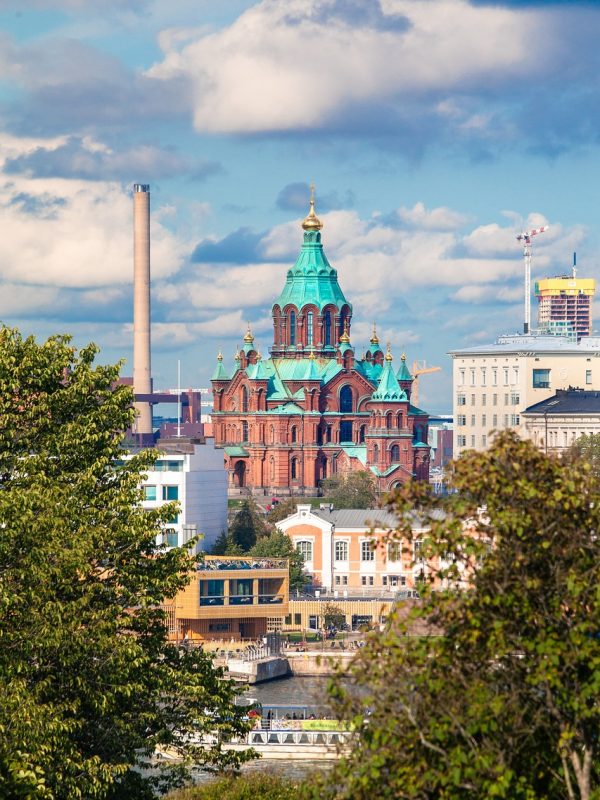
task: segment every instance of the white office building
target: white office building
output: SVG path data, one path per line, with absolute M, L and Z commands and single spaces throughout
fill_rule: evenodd
M 512 428 L 521 436 L 525 435 L 522 413 L 525 409 L 553 395 L 557 389 L 575 387 L 590 390 L 600 390 L 600 337 L 582 337 L 579 342 L 569 336 L 523 335 L 501 336 L 494 344 L 456 350 L 449 353 L 453 361 L 454 457 L 467 449 L 484 450 L 489 446 L 494 431 Z
M 220 533 L 227 530 L 227 474 L 224 467 L 223 450 L 215 448 L 213 438 L 198 439 L 174 438 L 158 440 L 156 447 L 162 453 L 143 483 L 145 508 L 156 508 L 167 502 L 174 500 L 179 502 L 181 510 L 165 528 L 164 543 L 168 546 L 180 546 L 197 534 L 202 534 L 204 538 L 198 544 L 197 549 L 209 552 Z

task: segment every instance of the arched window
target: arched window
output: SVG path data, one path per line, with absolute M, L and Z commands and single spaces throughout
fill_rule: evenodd
M 291 441 L 292 443 L 296 443 L 297 439 L 297 428 L 294 424 L 291 429 Z
M 249 406 L 248 397 L 248 390 L 246 386 L 243 386 L 241 393 L 241 408 L 242 412 L 248 412 L 248 404 Z
M 362 425 L 360 428 L 359 433 L 359 443 L 364 443 L 365 439 L 366 427 L 366 425 Z
M 290 345 L 296 345 L 296 312 L 292 310 L 289 315 L 289 326 L 290 324 L 289 337 Z
M 270 438 L 270 443 L 273 444 L 275 443 L 275 429 L 273 425 L 271 425 L 269 430 Z
M 400 411 L 397 415 L 397 426 L 398 428 L 402 428 L 402 414 Z
M 331 345 L 332 331 L 332 322 L 331 311 L 325 311 L 324 320 L 325 346 Z
M 275 479 L 275 459 L 272 455 L 270 458 L 270 478 L 273 483 Z
M 376 443 L 373 448 L 373 455 L 374 461 L 376 464 L 379 460 L 379 447 Z
M 291 475 L 291 479 L 295 481 L 298 477 L 298 462 L 296 457 L 292 457 L 290 467 Z
M 400 460 L 400 452 L 399 445 L 395 444 L 391 448 L 390 454 L 392 463 L 398 463 Z
M 245 420 L 242 423 L 242 440 L 243 442 L 247 442 L 249 437 L 248 436 L 248 424 Z
M 353 425 L 352 421 L 345 420 L 340 423 L 340 442 L 353 442 Z
M 313 344 L 313 332 L 314 314 L 311 310 L 307 314 L 307 344 L 310 348 Z
M 348 385 L 344 385 L 340 391 L 340 413 L 352 413 L 353 409 L 353 396 L 351 387 Z
M 390 429 L 393 427 L 392 418 L 392 412 L 388 412 L 386 415 L 386 428 Z

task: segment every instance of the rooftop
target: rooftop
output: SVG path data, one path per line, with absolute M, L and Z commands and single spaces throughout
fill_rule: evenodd
M 571 337 L 555 335 L 522 334 L 500 336 L 495 342 L 476 346 L 449 351 L 450 356 L 463 356 L 485 354 L 511 353 L 525 355 L 531 355 L 537 353 L 565 353 L 600 352 L 600 336 L 585 336 L 578 341 Z
M 600 392 L 572 388 L 564 390 L 557 390 L 555 395 L 527 408 L 523 413 L 535 415 L 545 415 L 600 414 Z

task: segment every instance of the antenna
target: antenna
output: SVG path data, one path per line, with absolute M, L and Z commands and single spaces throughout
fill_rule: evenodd
M 524 242 L 524 251 L 523 249 L 525 267 L 524 308 L 525 312 L 524 317 L 524 334 L 530 334 L 530 326 L 531 308 L 530 304 L 531 288 L 531 258 L 532 254 L 531 245 L 531 241 L 532 237 L 548 230 L 549 226 L 547 225 L 517 235 L 517 240 Z
M 177 437 L 180 438 L 181 434 L 181 389 L 180 385 L 181 381 L 181 371 L 180 367 L 181 363 L 178 358 L 177 367 L 177 395 L 178 399 L 177 406 Z

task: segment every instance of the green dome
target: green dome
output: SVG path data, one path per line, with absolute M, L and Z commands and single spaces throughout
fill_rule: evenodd
M 347 301 L 338 283 L 337 272 L 329 263 L 323 249 L 321 241 L 321 234 L 319 230 L 305 230 L 304 235 L 304 241 L 301 251 L 295 264 L 288 272 L 285 285 L 275 304 L 282 309 L 286 306 L 292 304 L 299 310 L 308 304 L 315 305 L 321 312 L 327 305 L 334 304 L 338 309 L 345 305 L 352 307 Z

